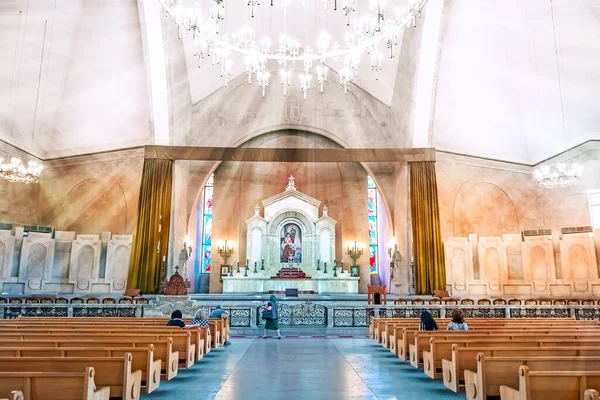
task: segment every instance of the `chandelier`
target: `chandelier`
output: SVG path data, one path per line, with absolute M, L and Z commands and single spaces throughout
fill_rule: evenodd
M 225 0 L 158 0 L 167 14 L 172 16 L 179 29 L 179 38 L 185 31 L 193 36 L 194 50 L 200 68 L 204 59 L 211 57 L 213 65 L 220 65 L 220 74 L 226 87 L 231 76 L 234 62 L 243 62 L 249 85 L 255 80 L 264 97 L 271 78 L 269 62 L 276 63 L 274 70 L 278 70 L 279 80 L 285 97 L 287 86 L 291 86 L 293 80 L 297 83 L 305 98 L 315 83 L 321 94 L 328 79 L 328 60 L 343 60 L 343 66 L 338 70 L 339 82 L 346 94 L 349 85 L 358 75 L 358 67 L 363 57 L 367 58 L 377 80 L 382 69 L 383 51 L 387 52 L 392 59 L 395 55 L 395 48 L 400 42 L 402 30 L 409 25 L 415 26 L 427 0 L 411 0 L 410 5 L 402 9 L 394 4 L 395 0 L 365 0 L 369 7 L 357 4 L 359 0 L 312 0 L 315 18 L 329 9 L 343 14 L 343 37 L 337 38 L 325 30 L 315 35 L 316 41 L 303 43 L 298 38 L 302 34 L 285 30 L 275 39 L 267 35 L 257 39 L 256 30 L 249 25 L 237 26 L 235 31 L 226 31 Z M 310 0 L 265 0 L 261 11 L 261 0 L 244 0 L 248 8 L 248 19 L 252 19 L 268 6 L 284 7 L 284 24 L 287 28 L 288 9 L 293 1 L 302 5 L 307 14 Z M 297 63 L 303 69 L 298 78 L 292 79 L 291 67 Z M 235 0 L 235 12 L 244 6 L 241 0 Z M 324 15 L 320 15 L 327 26 L 330 21 Z M 294 15 L 295 20 L 301 16 Z
M 26 167 L 19 158 L 13 157 L 9 159 L 11 160 L 6 162 L 0 157 L 0 178 L 13 183 L 22 183 L 29 184 L 38 182 L 43 167 L 38 163 L 34 161 L 29 161 Z
M 546 166 L 540 168 L 535 171 L 535 176 L 538 182 L 539 187 L 549 189 L 560 187 L 568 187 L 577 183 L 582 172 L 582 168 L 578 165 L 574 164 L 561 163 L 552 167 Z

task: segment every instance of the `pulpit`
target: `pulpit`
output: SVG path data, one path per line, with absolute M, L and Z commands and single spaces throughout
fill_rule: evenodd
M 368 285 L 368 305 L 374 304 L 378 305 L 379 304 L 387 304 L 386 293 L 386 285 Z
M 171 276 L 164 290 L 164 294 L 169 296 L 178 295 L 187 295 L 187 286 L 184 278 L 180 275 L 178 271 L 179 267 L 177 266 L 175 269 L 175 273 Z

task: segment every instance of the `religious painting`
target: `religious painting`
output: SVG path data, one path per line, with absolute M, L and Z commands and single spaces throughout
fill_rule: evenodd
M 302 262 L 302 232 L 298 225 L 294 223 L 289 223 L 284 225 L 281 232 L 280 241 L 280 263 L 291 263 L 298 264 Z

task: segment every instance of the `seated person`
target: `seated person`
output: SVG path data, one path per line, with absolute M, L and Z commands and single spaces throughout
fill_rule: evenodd
M 222 309 L 220 305 L 219 305 L 210 313 L 209 318 L 220 318 L 224 320 L 228 319 L 228 313 L 224 310 Z M 230 343 L 229 341 L 225 341 L 223 345 L 229 345 Z
M 431 313 L 430 312 L 425 310 L 421 313 L 420 322 L 420 330 L 430 331 L 437 330 L 438 330 L 438 326 Z
M 167 326 L 177 326 L 183 328 L 185 327 L 185 323 L 182 319 L 182 312 L 179 310 L 174 310 L 171 315 L 171 320 L 168 321 Z
M 447 330 L 455 330 L 468 331 L 468 326 L 464 321 L 464 316 L 463 312 L 459 309 L 454 309 L 451 314 L 452 318 L 451 322 L 448 323 Z
M 206 310 L 202 308 L 201 308 L 196 311 L 196 312 L 193 319 L 190 321 L 190 325 L 195 326 L 207 326 L 210 324 L 209 323 Z

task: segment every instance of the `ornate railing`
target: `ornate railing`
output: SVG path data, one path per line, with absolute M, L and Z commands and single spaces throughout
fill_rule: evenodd
M 248 307 L 223 307 L 221 308 L 229 314 L 229 319 L 230 327 L 252 327 L 252 308 Z M 215 309 L 211 307 L 211 312 Z
M 293 304 L 278 304 L 278 311 L 279 315 L 278 321 L 280 325 L 305 326 L 327 326 L 328 319 L 327 314 L 327 309 L 324 305 L 308 302 L 307 303 Z M 256 325 L 264 325 L 264 320 L 262 320 L 262 307 L 257 307 L 256 311 L 257 317 Z
M 596 306 L 501 306 L 482 305 L 460 306 L 453 305 L 449 306 L 432 305 L 428 306 L 421 305 L 409 306 L 402 306 L 334 307 L 332 311 L 332 327 L 368 327 L 373 317 L 386 318 L 418 318 L 423 310 L 429 310 L 435 318 L 449 318 L 454 308 L 460 308 L 467 319 L 482 318 L 574 318 L 580 320 L 600 319 L 600 307 Z
M 137 317 L 143 317 L 143 304 L 43 304 L 7 304 L 1 306 L 3 318 L 8 319 L 16 318 L 20 316 L 35 317 Z

